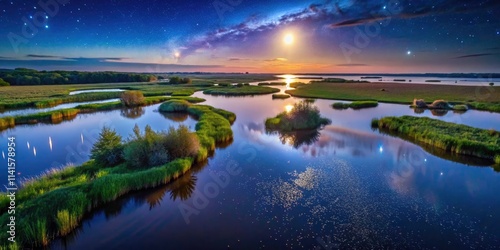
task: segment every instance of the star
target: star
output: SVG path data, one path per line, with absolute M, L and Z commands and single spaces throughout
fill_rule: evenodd
M 407 52 L 407 55 L 411 55 L 412 53 L 409 49 Z

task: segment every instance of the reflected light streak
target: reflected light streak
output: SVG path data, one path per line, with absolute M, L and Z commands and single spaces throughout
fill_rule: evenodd
M 36 149 L 37 148 L 33 147 L 33 152 L 35 157 L 37 154 Z
M 31 143 L 27 142 L 27 148 L 30 149 L 30 144 Z
M 83 134 L 81 134 L 81 142 L 83 145 L 84 141 Z
M 2 151 L 2 155 L 3 159 L 5 159 L 5 155 L 4 151 Z
M 51 152 L 53 147 L 53 146 L 51 137 L 49 135 L 49 145 Z

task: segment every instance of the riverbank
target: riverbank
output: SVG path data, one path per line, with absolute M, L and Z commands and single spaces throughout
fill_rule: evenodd
M 234 113 L 204 105 L 195 105 L 189 104 L 187 110 L 178 112 L 187 112 L 195 116 L 198 121 L 195 129 L 195 133 L 199 146 L 196 154 L 192 157 L 175 159 L 164 165 L 147 168 L 134 169 L 123 163 L 116 166 L 102 166 L 92 160 L 78 167 L 70 167 L 59 170 L 54 170 L 42 177 L 35 180 L 25 182 L 24 186 L 19 190 L 16 196 L 16 214 L 23 214 L 16 222 L 17 234 L 17 244 L 11 245 L 15 250 L 24 247 L 36 247 L 47 246 L 51 240 L 57 237 L 67 235 L 78 226 L 85 214 L 102 205 L 130 192 L 162 185 L 176 179 L 185 173 L 197 162 L 205 161 L 218 143 L 222 143 L 232 140 L 231 124 L 236 118 Z M 10 216 L 7 212 L 9 201 L 7 194 L 3 193 L 0 197 L 0 207 L 2 214 L 0 218 L 0 223 L 7 224 Z M 7 234 L 1 234 L 0 239 L 4 245 L 7 241 Z M 183 138 L 178 138 L 181 144 Z
M 394 83 L 344 83 L 314 82 L 310 84 L 304 84 L 298 85 L 296 89 L 285 91 L 286 93 L 296 97 L 330 99 L 351 101 L 370 100 L 388 103 L 411 104 L 415 98 L 419 99 L 423 99 L 430 104 L 433 100 L 439 100 L 443 99 L 451 103 L 468 104 L 474 109 L 495 112 L 500 112 L 500 87 L 494 86 L 453 86 L 426 84 Z
M 401 116 L 403 117 L 387 117 L 372 120 L 372 127 L 378 128 L 380 132 L 390 134 L 409 139 L 409 140 L 418 144 L 429 145 L 446 151 L 450 153 L 477 157 L 487 159 L 500 165 L 500 131 L 480 129 L 458 124 L 446 122 L 425 117 Z

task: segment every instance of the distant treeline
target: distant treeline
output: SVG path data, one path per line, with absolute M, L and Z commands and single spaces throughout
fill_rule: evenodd
M 90 72 L 68 71 L 40 71 L 22 68 L 17 68 L 14 70 L 10 70 L 0 71 L 0 79 L 12 85 L 39 85 L 62 84 L 75 84 L 98 83 L 130 82 L 144 82 L 157 81 L 156 75 L 132 73 L 108 72 Z

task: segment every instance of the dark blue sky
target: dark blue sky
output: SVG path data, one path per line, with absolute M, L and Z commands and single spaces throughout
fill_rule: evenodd
M 44 69 L 108 70 L 131 71 L 238 71 L 295 73 L 305 72 L 500 72 L 500 1 L 490 0 L 474 1 L 454 0 L 414 1 L 406 0 L 378 1 L 345 0 L 329 1 L 264 1 L 232 0 L 174 1 L 147 0 L 143 1 L 80 1 L 72 0 L 12 1 L 0 0 L 0 68 L 26 67 Z

